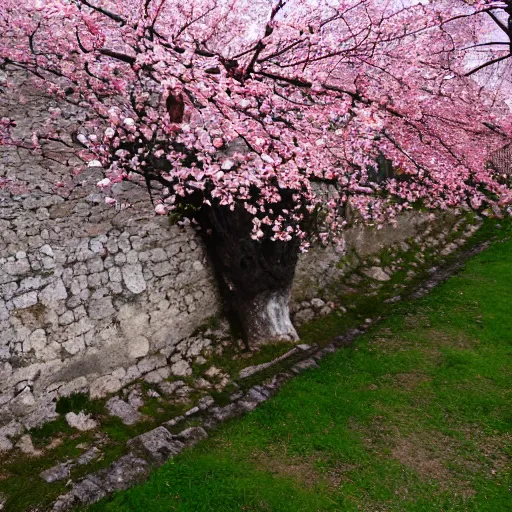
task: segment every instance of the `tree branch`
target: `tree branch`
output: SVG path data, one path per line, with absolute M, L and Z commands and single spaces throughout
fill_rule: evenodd
M 484 68 L 497 63 L 505 60 L 511 57 L 512 56 L 509 52 L 509 54 L 491 60 L 475 68 L 469 72 L 464 75 L 466 76 L 470 76 Z
M 123 26 L 127 23 L 125 19 L 119 15 L 110 11 L 106 9 L 92 4 L 87 0 L 77 0 L 82 4 L 91 9 L 102 14 L 115 21 L 119 23 Z
M 136 62 L 136 58 L 110 49 L 100 49 L 99 52 L 102 55 L 114 58 L 115 59 L 129 64 L 132 65 Z

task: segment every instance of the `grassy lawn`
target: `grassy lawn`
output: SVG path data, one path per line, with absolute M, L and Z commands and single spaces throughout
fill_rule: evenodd
M 249 512 L 380 511 L 512 511 L 512 238 L 506 237 L 468 263 L 465 270 L 419 301 L 400 305 L 390 317 L 358 340 L 354 348 L 344 349 L 322 361 L 319 369 L 310 370 L 287 384 L 274 398 L 241 420 L 226 425 L 205 442 L 179 456 L 155 472 L 148 482 L 89 508 L 93 512 L 245 511 Z

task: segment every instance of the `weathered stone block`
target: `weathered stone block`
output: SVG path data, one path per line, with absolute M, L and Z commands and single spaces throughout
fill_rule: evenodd
M 89 415 L 86 415 L 83 411 L 77 414 L 73 412 L 68 412 L 65 417 L 67 422 L 71 427 L 81 431 L 87 431 L 95 429 L 97 426 L 97 422 L 92 419 Z
M 141 418 L 141 414 L 130 404 L 122 400 L 118 397 L 114 397 L 106 402 L 106 408 L 109 412 L 112 415 L 120 418 L 125 425 L 132 425 L 138 422 Z
M 174 438 L 182 442 L 188 446 L 192 446 L 196 444 L 202 440 L 206 439 L 208 436 L 207 432 L 201 427 L 191 427 L 182 431 L 176 435 L 174 435 Z
M 102 487 L 110 493 L 128 488 L 136 483 L 141 481 L 148 477 L 150 471 L 150 467 L 147 461 L 132 454 L 128 454 L 115 462 L 106 470 L 99 472 L 98 475 L 101 479 Z
M 125 284 L 129 291 L 135 294 L 139 294 L 146 290 L 147 286 L 142 273 L 142 268 L 140 264 L 130 264 L 123 266 L 122 271 L 123 279 Z
M 89 310 L 88 308 L 90 318 L 94 320 L 101 320 L 110 316 L 114 314 L 115 310 L 113 306 L 111 297 L 107 296 L 96 300 L 92 300 L 89 305 Z
M 169 431 L 163 427 L 157 427 L 156 429 L 141 435 L 129 441 L 128 445 L 133 449 L 141 450 L 151 457 L 154 462 L 158 464 L 161 464 L 171 457 L 181 452 L 184 447 L 184 443 L 174 438 Z
M 18 296 L 13 298 L 13 303 L 16 309 L 25 309 L 29 307 L 34 306 L 38 301 L 38 293 L 35 291 L 29 292 Z
M 40 473 L 40 477 L 47 483 L 52 483 L 61 480 L 68 479 L 70 475 L 70 469 L 69 464 L 65 463 L 60 463 Z
M 122 386 L 121 381 L 113 376 L 107 375 L 97 379 L 91 384 L 90 388 L 90 392 L 91 398 L 97 398 L 105 396 L 110 393 L 114 393 L 120 390 Z
M 383 282 L 389 281 L 391 279 L 390 275 L 385 272 L 382 268 L 378 267 L 370 267 L 370 268 L 363 270 L 363 273 L 369 277 L 378 281 Z

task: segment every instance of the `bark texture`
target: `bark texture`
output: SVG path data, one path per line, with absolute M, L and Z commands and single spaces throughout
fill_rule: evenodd
M 290 316 L 289 304 L 290 296 L 290 289 L 265 292 L 245 301 L 240 301 L 238 309 L 243 328 L 246 334 L 248 342 L 253 345 L 263 344 L 272 341 L 293 341 L 298 340 L 298 335 L 291 321 Z

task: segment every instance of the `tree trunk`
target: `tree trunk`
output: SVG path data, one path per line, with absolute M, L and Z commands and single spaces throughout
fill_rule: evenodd
M 231 211 L 227 207 L 214 206 L 202 210 L 198 218 L 206 245 L 218 279 L 220 289 L 228 307 L 236 316 L 246 341 L 252 346 L 281 341 L 297 340 L 298 336 L 290 318 L 289 304 L 291 287 L 299 254 L 299 243 L 296 239 L 289 242 L 272 241 L 268 239 L 256 241 L 251 238 L 252 217 L 241 207 Z
M 295 341 L 299 339 L 298 335 L 291 321 L 289 308 L 290 292 L 288 289 L 265 292 L 244 301 L 240 301 L 238 306 L 239 318 L 248 343 L 253 346 L 274 341 Z

